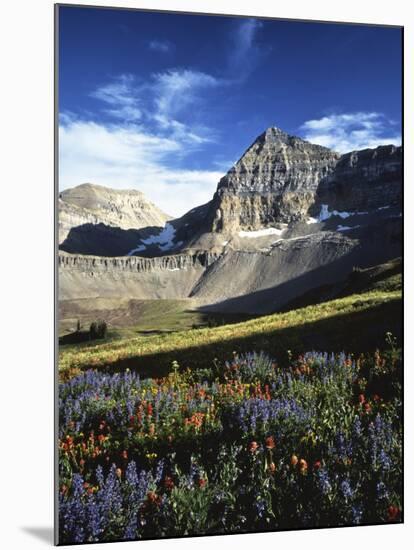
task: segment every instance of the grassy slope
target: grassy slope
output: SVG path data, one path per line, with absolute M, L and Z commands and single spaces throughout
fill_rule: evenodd
M 385 263 L 369 268 L 355 270 L 343 281 L 331 284 L 327 284 L 313 289 L 299 296 L 284 306 L 281 311 L 286 311 L 320 303 L 330 300 L 373 290 L 390 291 L 402 289 L 402 258 L 397 258 Z
M 400 290 L 392 290 L 393 286 L 389 284 L 386 290 L 377 289 L 282 313 L 266 316 L 241 323 L 212 328 L 179 331 L 175 333 L 140 337 L 94 345 L 85 345 L 80 348 L 62 349 L 60 356 L 60 368 L 63 375 L 68 375 L 71 369 L 92 367 L 103 368 L 108 367 L 112 370 L 127 368 L 136 369 L 144 375 L 160 376 L 170 369 L 172 361 L 177 360 L 182 367 L 211 367 L 216 357 L 222 359 L 231 357 L 232 352 L 262 350 L 283 361 L 289 349 L 295 354 L 310 349 L 357 352 L 367 351 L 383 345 L 385 332 L 391 331 L 400 339 L 402 307 Z
M 119 300 L 97 298 L 71 301 L 63 301 L 60 306 L 60 316 L 64 319 L 60 323 L 60 335 L 66 338 L 76 330 L 77 320 L 80 320 L 83 331 L 87 331 L 91 322 L 102 318 L 108 323 L 110 341 L 128 338 L 154 333 L 173 332 L 208 326 L 211 322 L 214 326 L 243 321 L 253 317 L 253 315 L 243 314 L 237 314 L 207 313 L 196 310 L 194 302 L 190 300 L 126 300 L 119 302 Z

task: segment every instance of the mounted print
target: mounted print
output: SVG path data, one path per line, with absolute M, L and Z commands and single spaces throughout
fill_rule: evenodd
M 58 359 L 56 367 L 56 544 L 69 544 L 396 523 L 403 522 L 402 401 L 402 178 L 402 27 L 60 5 L 56 7 L 56 97 L 57 319 Z

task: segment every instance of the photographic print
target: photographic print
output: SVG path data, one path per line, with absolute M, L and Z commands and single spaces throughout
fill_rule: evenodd
M 402 399 L 402 274 L 403 256 L 402 27 L 92 7 L 56 5 L 56 192 L 57 276 L 56 455 L 56 543 L 70 544 L 397 523 L 403 522 Z

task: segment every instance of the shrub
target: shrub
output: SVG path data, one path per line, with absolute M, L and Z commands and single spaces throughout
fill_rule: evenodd
M 106 322 L 102 320 L 98 320 L 91 323 L 89 331 L 90 337 L 91 340 L 96 339 L 105 339 L 107 335 L 107 326 Z

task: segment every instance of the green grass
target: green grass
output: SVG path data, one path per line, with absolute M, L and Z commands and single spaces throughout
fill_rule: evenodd
M 107 322 L 109 329 L 107 341 L 112 341 L 127 339 L 154 334 L 159 334 L 220 325 L 243 321 L 252 318 L 254 315 L 242 314 L 217 313 L 211 312 L 207 313 L 191 309 L 195 306 L 191 300 L 138 300 L 130 299 L 122 301 L 97 298 L 62 302 L 61 307 L 60 337 L 67 338 L 75 331 L 78 318 L 81 323 L 83 331 L 87 332 L 92 321 L 99 319 L 103 319 Z M 85 343 L 90 346 L 90 341 Z
M 265 351 L 280 361 L 287 359 L 287 349 L 295 354 L 310 349 L 317 349 L 352 352 L 356 353 L 371 350 L 383 345 L 385 332 L 390 331 L 399 339 L 401 335 L 401 320 L 402 310 L 401 291 L 377 289 L 282 313 L 275 314 L 240 323 L 211 328 L 188 330 L 150 336 L 143 336 L 104 343 L 62 348 L 59 363 L 63 379 L 85 368 L 107 368 L 111 370 L 133 369 L 145 376 L 159 376 L 168 372 L 173 361 L 178 361 L 182 368 L 200 368 L 211 367 L 217 357 L 230 358 L 233 352 Z

